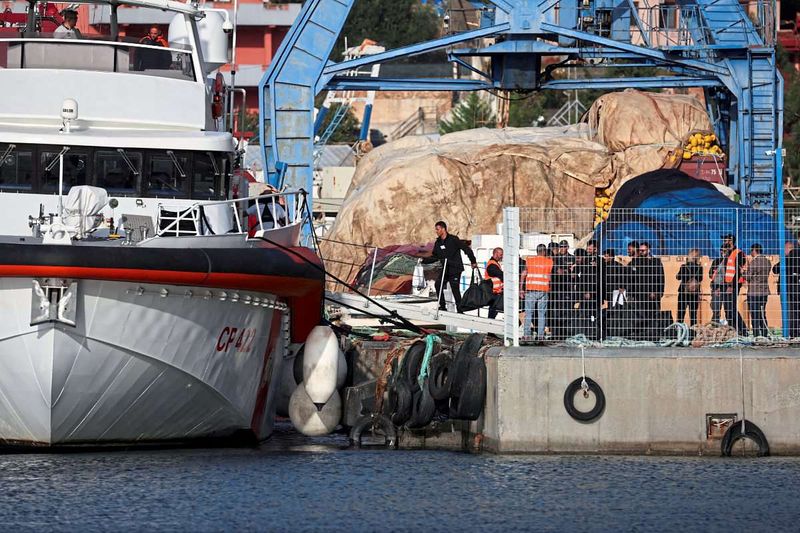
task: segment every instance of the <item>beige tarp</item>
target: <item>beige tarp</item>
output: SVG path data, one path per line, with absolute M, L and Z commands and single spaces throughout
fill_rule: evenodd
M 327 239 L 380 246 L 403 243 L 423 244 L 434 240 L 433 225 L 436 220 L 445 219 L 453 233 L 468 238 L 471 234 L 496 232 L 496 224 L 502 221 L 502 208 L 510 205 L 566 208 L 591 205 L 596 187 L 607 187 L 614 176 L 611 154 L 601 145 L 582 138 L 586 128 L 566 128 L 475 130 L 442 136 L 439 142 L 428 140 L 405 140 L 380 147 L 366 156 L 359 166 L 344 204 Z M 323 242 L 323 256 L 330 260 L 326 266 L 336 275 L 347 275 L 351 263 L 361 264 L 365 258 L 364 248 Z
M 625 91 L 603 95 L 594 102 L 587 114 L 586 119 L 594 140 L 604 145 L 613 152 L 616 177 L 611 188 L 614 192 L 627 180 L 640 174 L 666 166 L 671 167 L 677 163 L 668 160 L 671 153 L 675 151 L 689 132 L 699 130 L 706 131 L 712 128 L 705 108 L 695 96 L 642 92 L 630 89 Z
M 704 108 L 695 97 L 646 93 L 631 90 L 602 96 L 592 106 L 587 115 L 587 123 L 569 127 L 486 129 L 464 131 L 446 135 L 437 140 L 424 137 L 407 137 L 380 147 L 367 154 L 359 164 L 342 208 L 326 238 L 361 245 L 423 244 L 434 240 L 433 225 L 436 220 L 445 220 L 453 233 L 468 239 L 472 234 L 495 233 L 505 206 L 572 208 L 592 208 L 596 186 L 615 190 L 628 178 L 664 166 L 668 153 L 679 145 L 689 131 L 711 128 Z M 351 264 L 362 264 L 367 254 L 363 246 L 349 246 L 323 242 L 323 256 L 332 260 L 326 265 L 334 274 L 348 276 Z M 573 232 L 576 228 L 564 226 L 550 231 Z

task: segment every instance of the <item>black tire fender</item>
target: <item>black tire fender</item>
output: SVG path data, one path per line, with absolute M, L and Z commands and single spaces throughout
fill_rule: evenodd
M 421 428 L 428 425 L 431 421 L 435 413 L 436 408 L 435 401 L 429 392 L 426 379 L 421 389 L 414 393 L 412 405 L 412 415 L 406 423 L 406 427 L 411 428 Z
M 293 361 L 293 375 L 296 385 L 298 385 L 303 382 L 303 363 L 304 351 L 305 345 L 303 344 L 297 352 Z
M 465 379 L 462 384 L 460 396 L 451 399 L 450 406 L 450 418 L 454 419 L 474 421 L 478 419 L 482 413 L 485 403 L 487 384 L 485 359 L 478 357 L 470 359 Z
M 450 367 L 448 375 L 449 383 L 449 397 L 456 398 L 460 396 L 463 383 L 465 382 L 469 369 L 470 361 L 474 359 L 478 352 L 485 338 L 485 334 L 471 334 L 461 345 Z
M 389 388 L 388 395 L 388 400 L 385 407 L 384 414 L 386 414 L 394 425 L 399 426 L 403 425 L 412 415 L 413 401 L 413 394 L 409 385 L 404 380 L 398 380 Z
M 416 392 L 419 388 L 418 378 L 420 370 L 425 353 L 426 347 L 425 343 L 421 341 L 416 341 L 406 352 L 401 363 L 402 367 L 402 371 L 400 376 L 400 380 L 405 381 L 410 387 L 412 392 Z
M 374 436 L 379 435 L 384 436 L 384 446 L 388 448 L 395 448 L 397 444 L 397 434 L 396 429 L 389 418 L 384 415 L 378 414 L 369 414 L 359 418 L 351 429 L 349 436 L 351 445 L 359 448 L 363 446 L 363 436 L 369 432 Z
M 583 378 L 578 378 L 569 384 L 564 394 L 564 405 L 567 412 L 572 418 L 581 422 L 591 422 L 597 419 L 603 414 L 606 404 L 604 393 L 601 387 L 595 381 L 586 376 L 585 380 L 588 387 L 588 391 L 584 392 L 585 395 L 590 391 L 594 393 L 596 400 L 595 406 L 590 410 L 585 412 L 577 409 L 574 404 L 574 400 L 575 394 L 582 390 L 582 386 Z
M 448 351 L 442 351 L 433 356 L 430 363 L 428 383 L 428 387 L 430 394 L 434 400 L 443 400 L 449 397 L 450 382 L 449 381 L 449 372 L 452 361 L 452 354 Z
M 758 447 L 758 457 L 770 456 L 770 450 L 768 442 L 765 435 L 761 429 L 753 423 L 744 419 L 745 431 L 742 433 L 742 421 L 740 420 L 733 423 L 726 431 L 721 442 L 721 448 L 722 456 L 729 457 L 732 455 L 732 450 L 735 443 L 743 439 L 748 439 L 753 441 Z

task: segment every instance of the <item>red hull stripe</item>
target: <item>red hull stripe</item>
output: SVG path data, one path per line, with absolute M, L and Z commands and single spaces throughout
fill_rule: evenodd
M 0 265 L 0 277 L 53 277 L 110 281 L 122 281 L 144 283 L 155 283 L 175 285 L 186 285 L 225 289 L 249 290 L 268 293 L 283 297 L 295 297 L 307 295 L 310 291 L 319 291 L 322 285 L 320 280 L 287 276 L 259 275 L 260 274 L 210 273 L 163 270 L 62 266 L 22 265 Z

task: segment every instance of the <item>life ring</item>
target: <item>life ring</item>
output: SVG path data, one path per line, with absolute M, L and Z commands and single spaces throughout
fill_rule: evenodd
M 467 371 L 461 387 L 461 391 L 459 397 L 451 398 L 450 405 L 450 411 L 449 415 L 451 419 L 468 420 L 473 421 L 478 419 L 484 410 L 487 384 L 485 359 L 476 356 L 469 361 Z
M 414 393 L 412 405 L 412 413 L 405 425 L 409 428 L 421 428 L 428 425 L 432 419 L 436 410 L 435 401 L 432 397 L 428 389 L 427 383 L 428 379 L 426 379 L 421 389 Z
M 438 353 L 431 358 L 429 372 L 428 387 L 430 394 L 434 400 L 443 400 L 449 397 L 450 382 L 449 381 L 449 372 L 452 359 L 452 354 L 448 351 L 443 351 Z
M 758 447 L 758 451 L 757 455 L 760 457 L 769 456 L 770 452 L 769 445 L 765 435 L 761 429 L 753 423 L 744 419 L 745 431 L 742 433 L 742 421 L 736 421 L 726 431 L 721 442 L 721 448 L 722 456 L 731 457 L 733 447 L 736 442 L 743 439 L 748 439 L 753 441 Z
M 396 428 L 386 416 L 379 414 L 369 414 L 359 418 L 351 429 L 349 436 L 350 444 L 359 448 L 366 446 L 364 442 L 365 433 L 369 433 L 374 438 L 383 437 L 383 446 L 389 448 L 395 448 L 397 444 L 397 437 Z
M 408 383 L 402 380 L 397 380 L 388 390 L 388 397 L 385 405 L 384 414 L 390 417 L 392 423 L 398 426 L 403 425 L 412 416 L 413 400 L 413 393 Z
M 588 397 L 589 390 L 594 393 L 596 401 L 594 407 L 588 411 L 581 411 L 576 408 L 574 404 L 574 397 L 582 389 L 582 385 L 584 378 L 578 378 L 571 383 L 567 388 L 564 394 L 564 405 L 568 414 L 574 419 L 583 422 L 591 422 L 600 417 L 603 413 L 606 405 L 604 393 L 602 389 L 595 381 L 590 378 L 586 377 L 585 380 L 587 387 L 583 392 L 585 397 Z

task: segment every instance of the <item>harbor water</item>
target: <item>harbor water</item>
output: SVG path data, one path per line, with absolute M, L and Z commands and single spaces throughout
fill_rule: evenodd
M 343 435 L 309 440 L 285 431 L 258 449 L 206 449 L 123 451 L 92 453 L 2 455 L 0 461 L 0 523 L 6 531 L 52 530 L 57 531 L 218 531 L 241 530 L 308 531 L 461 531 L 466 528 L 495 531 L 797 531 L 799 515 L 800 458 L 627 457 L 623 456 L 506 456 L 429 451 L 349 450 Z

